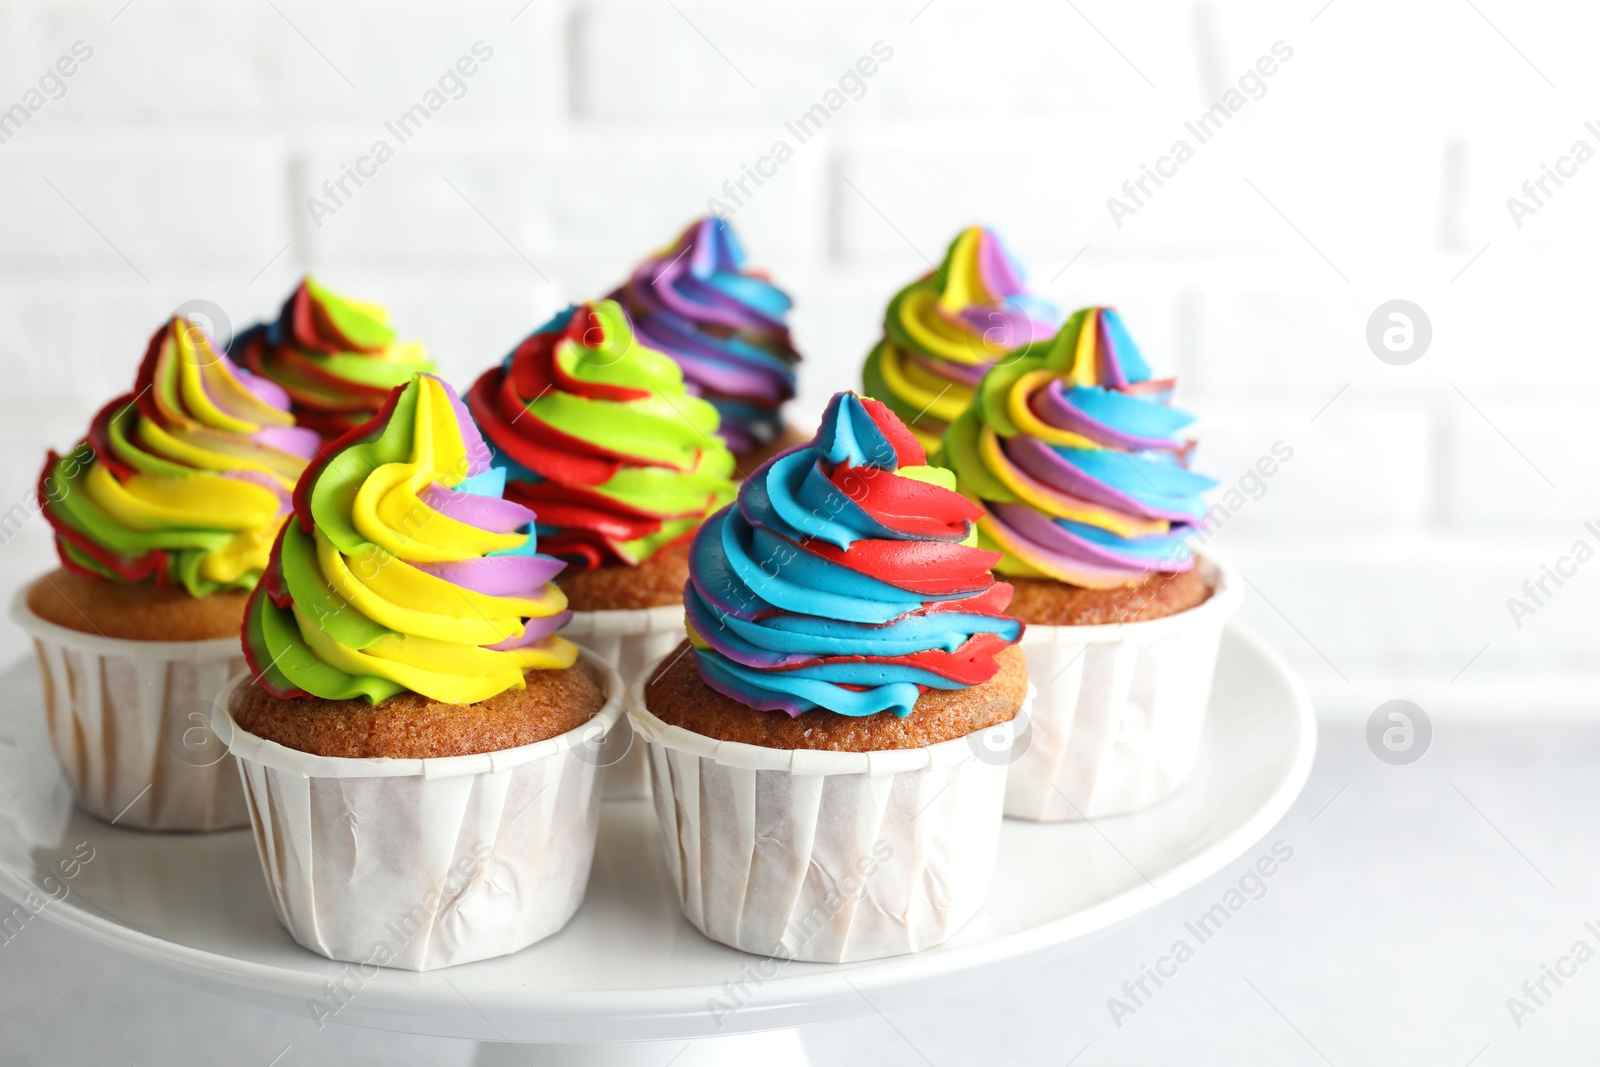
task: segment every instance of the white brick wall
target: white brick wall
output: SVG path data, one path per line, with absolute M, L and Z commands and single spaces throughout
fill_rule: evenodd
M 46 144 L 46 131 L 33 128 L 55 117 L 46 109 L 4 148 L 6 155 L 0 174 L 0 199 L 9 207 L 0 217 L 0 257 L 8 268 L 25 272 L 39 266 L 126 268 L 130 276 L 150 278 L 169 264 L 214 268 L 272 250 L 288 195 L 281 154 L 239 135 L 197 143 L 186 139 L 156 144 L 117 129 L 94 136 L 79 132 Z
M 1490 2 L 1427 10 L 1347 0 L 1329 6 L 1185 0 L 1145 4 L 881 0 L 867 5 L 776 0 L 543 0 L 464 3 L 222 3 L 16 0 L 0 9 L 0 111 L 81 39 L 95 54 L 0 152 L 0 510 L 28 491 L 45 447 L 69 445 L 96 407 L 129 381 L 146 335 L 173 306 L 196 297 L 220 302 L 238 327 L 273 312 L 300 271 L 391 305 L 401 332 L 427 340 L 449 375 L 463 384 L 563 302 L 606 290 L 761 155 L 879 39 L 893 49 L 851 101 L 736 213 L 749 252 L 797 297 L 796 334 L 807 356 L 795 419 L 813 417 L 833 390 L 854 385 L 887 298 L 970 220 L 996 223 L 1024 258 L 1036 285 L 1066 305 L 1118 303 L 1156 366 L 1180 375 L 1180 400 L 1202 415 L 1200 466 L 1231 484 L 1278 439 L 1296 452 L 1212 543 L 1242 563 L 1256 585 L 1244 613 L 1278 642 L 1333 704 L 1359 709 L 1400 692 L 1483 693 L 1479 705 L 1500 708 L 1528 674 L 1543 688 L 1592 677 L 1600 576 L 1582 573 L 1518 630 L 1504 602 L 1600 515 L 1600 476 L 1590 433 L 1600 382 L 1593 318 L 1593 243 L 1600 228 L 1600 159 L 1583 169 L 1519 230 L 1503 204 L 1580 135 L 1600 78 L 1586 53 L 1593 17 Z M 304 205 L 480 39 L 495 51 L 451 102 L 319 228 Z M 1266 87 L 1120 228 L 1105 206 L 1279 39 L 1295 49 Z M 1433 319 L 1433 349 L 1412 367 L 1379 363 L 1363 340 L 1371 309 L 1396 296 L 1418 301 Z M 48 560 L 42 524 L 0 546 L 0 579 L 9 589 Z

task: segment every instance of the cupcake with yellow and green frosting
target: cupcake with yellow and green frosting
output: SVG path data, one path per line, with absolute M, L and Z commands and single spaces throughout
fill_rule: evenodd
M 182 588 L 194 599 L 221 592 L 249 592 L 263 570 L 272 541 L 288 509 L 290 491 L 317 447 L 314 433 L 294 427 L 283 390 L 235 367 L 212 348 L 210 338 L 194 323 L 175 318 L 153 336 L 132 393 L 114 400 L 95 416 L 83 445 L 65 458 L 52 453 L 40 480 L 42 507 L 53 528 L 64 568 L 89 579 Z M 129 633 L 122 636 L 173 636 Z
M 318 446 L 315 433 L 295 426 L 283 390 L 229 363 L 195 322 L 175 317 L 152 336 L 132 390 L 100 409 L 82 442 L 64 457 L 51 452 L 40 476 L 37 501 L 53 532 L 61 567 L 24 589 L 12 612 L 35 639 L 45 677 L 46 711 L 58 752 L 82 807 L 109 820 L 130 803 L 117 824 L 164 829 L 207 829 L 242 821 L 232 781 L 218 782 L 203 730 L 189 735 L 184 707 L 210 699 L 239 657 L 237 639 L 247 596 L 267 566 L 271 545 L 289 512 L 292 488 Z
M 950 245 L 940 266 L 893 296 L 884 315 L 884 335 L 869 355 L 862 373 L 866 392 L 882 401 L 908 425 L 927 450 L 937 449 L 944 429 L 972 404 L 975 389 L 989 369 L 1013 351 L 1054 335 L 1062 318 L 1052 303 L 1027 291 L 1022 269 L 992 229 L 974 226 L 963 231 Z
M 609 299 L 569 307 L 522 341 L 504 361 L 479 377 L 466 400 L 507 476 L 506 496 L 537 511 L 541 545 L 569 565 L 559 581 L 575 612 L 565 632 L 606 659 L 627 679 L 681 640 L 690 540 L 707 517 L 735 498 L 734 459 L 720 435 L 717 408 L 686 390 L 682 369 L 668 355 L 640 343 L 622 306 Z M 643 796 L 648 788 L 642 746 L 633 747 L 624 722 L 605 752 L 607 796 Z
M 438 377 L 419 375 L 393 392 L 375 417 L 308 469 L 296 488 L 294 509 L 251 601 L 243 636 L 250 668 L 230 686 L 215 716 L 217 730 L 241 765 L 264 872 L 280 918 L 297 942 L 332 959 L 424 970 L 513 952 L 561 928 L 581 902 L 597 833 L 599 744 L 619 716 L 621 684 L 615 672 L 556 632 L 567 621 L 566 598 L 552 581 L 564 564 L 540 552 L 534 511 L 504 496 L 505 479 L 462 402 Z
M 288 394 L 298 424 L 312 429 L 330 442 L 369 420 L 393 389 L 406 383 L 413 374 L 434 369 L 421 342 L 399 340 L 384 306 L 336 294 L 308 276 L 295 288 L 274 321 L 257 325 L 239 335 L 229 349 L 230 357 L 256 375 L 275 382 Z
M 490 467 L 490 453 L 454 392 L 438 378 L 421 374 L 394 394 L 369 424 L 308 470 L 295 492 L 295 515 L 274 546 L 265 579 L 251 600 L 243 632 L 245 649 L 262 691 L 283 702 L 307 697 L 329 702 L 363 701 L 374 707 L 403 694 L 416 694 L 437 705 L 474 705 L 573 666 L 577 647 L 555 632 L 567 621 L 566 596 L 551 582 L 564 564 L 539 550 L 533 511 L 504 497 L 505 471 Z

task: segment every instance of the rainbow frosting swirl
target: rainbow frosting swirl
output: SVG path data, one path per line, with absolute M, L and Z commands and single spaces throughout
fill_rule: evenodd
M 734 498 L 733 457 L 719 437 L 717 410 L 705 400 L 686 394 L 682 371 L 669 357 L 637 342 L 627 317 L 616 301 L 600 300 L 566 309 L 524 340 L 501 364 L 478 378 L 466 401 L 495 451 L 495 464 L 508 472 L 507 497 L 536 509 L 546 550 L 584 572 L 606 564 L 640 565 L 661 549 L 690 535 L 709 514 Z
M 39 498 L 54 532 L 61 563 L 74 572 L 129 583 L 153 578 L 160 585 L 180 583 L 196 598 L 221 590 L 252 589 L 266 566 L 271 543 L 289 510 L 291 491 L 317 446 L 316 434 L 294 427 L 283 390 L 236 367 L 216 352 L 209 337 L 192 321 L 175 317 L 152 335 L 133 391 L 110 402 L 94 417 L 87 438 L 66 458 L 51 452 L 40 477 Z
M 244 634 L 245 655 L 264 688 L 277 697 L 364 698 L 374 704 L 408 690 L 447 704 L 470 704 L 523 685 L 526 670 L 567 668 L 576 661 L 577 647 L 555 633 L 569 618 L 565 596 L 551 581 L 564 565 L 538 552 L 532 511 L 502 497 L 505 473 L 490 466 L 490 452 L 457 395 L 437 377 L 420 374 L 392 393 L 376 417 L 308 469 L 295 490 L 294 515 L 273 547 L 270 564 L 247 609 Z
M 710 518 L 693 540 L 684 607 L 699 674 L 709 686 L 753 708 L 784 711 L 793 717 L 816 707 L 856 717 L 888 710 L 907 717 L 923 690 L 976 686 L 995 676 L 997 653 L 1021 638 L 1023 623 L 1003 614 L 1013 591 L 989 572 L 999 555 L 973 547 L 978 508 L 955 491 L 951 472 L 927 465 L 923 448 L 885 405 L 851 392 L 834 396 L 812 443 L 764 463 L 740 488 L 738 502 Z
M 1014 360 L 991 371 L 980 387 L 977 402 L 951 426 L 938 460 L 955 470 L 961 491 L 981 504 L 980 543 L 1004 553 L 995 570 L 1008 575 L 1042 577 L 1087 588 L 1109 588 L 1136 583 L 1152 573 L 1180 573 L 1195 565 L 1186 539 L 1206 509 L 1201 495 L 1217 483 L 1186 468 L 1193 443 L 1180 435 L 1194 417 L 1170 406 L 1172 380 L 1155 380 L 1114 309 L 1091 308 L 1075 312 L 1053 340 L 1031 347 Z
M 682 367 L 687 390 L 712 402 L 721 417 L 720 433 L 734 452 L 746 452 L 773 439 L 781 431 L 780 405 L 795 395 L 797 353 L 784 320 L 792 305 L 789 297 L 761 274 L 745 266 L 746 256 L 729 222 L 710 216 L 690 225 L 676 241 L 642 263 L 626 283 L 611 295 L 624 306 L 643 344 L 668 354 Z
M 896 293 L 885 312 L 884 336 L 868 356 L 862 375 L 867 393 L 880 397 L 911 429 L 926 449 L 936 449 L 946 426 L 970 406 L 976 388 L 989 368 L 1004 355 L 1055 334 L 1062 316 L 1050 301 L 1026 293 L 1023 271 L 993 231 L 975 225 L 963 231 L 950 245 L 941 267 Z
M 330 441 L 367 422 L 394 388 L 407 383 L 413 374 L 434 369 L 420 342 L 397 342 L 386 308 L 337 295 L 307 276 L 293 291 L 275 321 L 255 326 L 236 337 L 228 354 L 256 375 L 273 380 L 288 393 L 298 424 L 312 429 Z

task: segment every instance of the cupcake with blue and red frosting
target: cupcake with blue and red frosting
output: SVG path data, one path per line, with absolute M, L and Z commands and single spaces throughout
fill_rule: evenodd
M 642 344 L 671 356 L 681 367 L 688 390 L 712 403 L 720 417 L 720 433 L 746 473 L 783 448 L 802 443 L 805 438 L 783 424 L 782 406 L 795 395 L 797 354 L 786 322 L 793 301 L 762 272 L 751 267 L 731 224 L 720 217 L 705 217 L 691 224 L 673 243 L 646 259 L 612 295 L 626 310 Z
M 1079 818 L 1136 810 L 1174 791 L 1188 773 L 1199 739 L 1222 622 L 1238 601 L 1238 584 L 1216 560 L 1199 560 L 1190 545 L 1207 520 L 1205 493 L 1217 483 L 1189 467 L 1196 443 L 1186 433 L 1194 417 L 1172 405 L 1173 380 L 1155 377 L 1115 309 L 1097 306 L 1075 312 L 1056 337 L 1023 350 L 984 377 L 974 402 L 948 429 L 937 460 L 955 471 L 958 487 L 978 508 L 979 543 L 1000 554 L 994 568 L 1016 587 L 1011 609 L 1031 625 L 1023 644 L 1041 688 L 1031 747 L 1013 770 L 1008 813 L 1031 818 Z
M 990 572 L 999 555 L 976 546 L 978 507 L 955 491 L 952 473 L 929 464 L 919 442 L 885 405 L 851 392 L 835 395 L 812 442 L 767 462 L 744 482 L 736 503 L 712 516 L 694 538 L 684 599 L 689 640 L 636 690 L 629 715 L 652 749 L 658 812 L 686 916 L 708 936 L 748 951 L 813 960 L 863 959 L 912 951 L 942 941 L 981 905 L 993 859 L 1010 733 L 1030 691 L 1019 642 L 1025 625 L 1006 611 L 1012 590 Z M 854 897 L 806 927 L 793 921 L 829 892 L 855 881 Z M 694 856 L 713 846 L 726 860 L 697 866 Z M 934 884 L 949 897 L 933 907 Z

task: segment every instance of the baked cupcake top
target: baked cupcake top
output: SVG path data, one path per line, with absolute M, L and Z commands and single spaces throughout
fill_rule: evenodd
M 394 390 L 374 419 L 341 440 L 307 470 L 295 489 L 293 514 L 272 550 L 270 564 L 246 611 L 243 645 L 252 670 L 267 691 L 278 698 L 314 696 L 332 700 L 363 698 L 373 704 L 408 690 L 444 704 L 471 704 L 524 685 L 525 670 L 569 668 L 576 660 L 576 645 L 554 633 L 568 620 L 565 595 L 551 582 L 563 563 L 538 552 L 531 510 L 503 498 L 504 472 L 490 467 L 490 453 L 462 403 L 446 383 L 428 374 Z
M 976 403 L 951 426 L 938 460 L 955 470 L 961 492 L 981 504 L 980 543 L 1004 554 L 995 569 L 1007 575 L 1041 577 L 1083 587 L 1103 589 L 1133 584 L 1153 573 L 1182 573 L 1195 565 L 1186 539 L 1206 509 L 1201 495 L 1217 483 L 1187 468 L 1193 443 L 1181 434 L 1194 417 L 1171 406 L 1172 380 L 1155 380 L 1115 309 L 1089 308 L 1074 313 L 1057 336 L 991 371 L 980 387 Z
M 642 344 L 666 353 L 681 366 L 688 391 L 707 398 L 720 413 L 720 434 L 735 453 L 743 453 L 773 439 L 781 429 L 780 405 L 795 394 L 795 365 L 799 360 L 785 322 L 792 300 L 761 273 L 746 266 L 746 256 L 729 222 L 710 216 L 691 224 L 676 241 L 644 261 L 612 296 L 624 306 Z
M 266 565 L 271 544 L 289 510 L 291 491 L 317 446 L 316 434 L 294 427 L 283 390 L 240 369 L 219 354 L 202 328 L 190 320 L 175 317 L 152 335 L 133 391 L 110 402 L 93 419 L 87 437 L 65 458 L 51 451 L 41 475 L 38 492 L 64 567 L 76 573 L 116 581 L 182 585 L 192 596 L 253 588 Z
M 638 565 L 668 545 L 688 537 L 708 515 L 734 498 L 733 457 L 717 434 L 718 415 L 709 402 L 686 394 L 682 372 L 671 358 L 637 341 L 627 315 L 614 300 L 599 300 L 566 309 L 524 340 L 502 363 L 479 378 L 466 400 L 508 477 L 506 496 L 536 510 L 544 548 L 581 572 L 607 564 Z
M 926 449 L 936 449 L 944 428 L 971 404 L 974 390 L 989 367 L 1006 354 L 1056 333 L 1062 316 L 1051 302 L 1027 293 L 1023 272 L 994 231 L 975 225 L 963 231 L 949 246 L 942 266 L 898 292 L 889 303 L 884 320 L 884 336 L 869 355 L 862 374 L 867 392 L 879 397 L 911 428 Z
M 813 442 L 766 463 L 741 485 L 737 503 L 710 518 L 693 540 L 685 599 L 688 632 L 699 674 L 706 684 L 752 708 L 799 714 L 817 707 L 856 717 L 888 710 L 907 717 L 923 690 L 967 688 L 988 681 L 997 672 L 996 654 L 1020 638 L 1024 624 L 1004 614 L 1012 589 L 989 573 L 999 554 L 974 547 L 978 508 L 955 491 L 951 472 L 928 465 L 920 444 L 884 404 L 847 391 L 832 398 Z
M 306 276 L 287 299 L 277 320 L 255 326 L 236 337 L 229 356 L 255 374 L 276 382 L 288 393 L 298 424 L 311 428 L 330 441 L 363 424 L 377 411 L 393 388 L 405 384 L 414 373 L 434 369 L 420 342 L 398 342 L 385 307 L 337 295 Z

